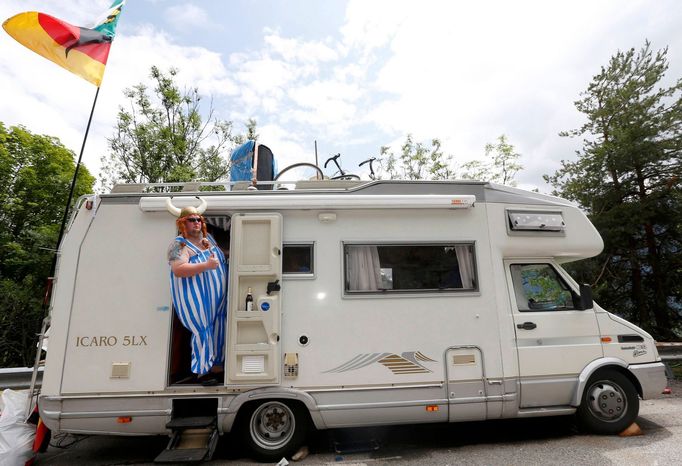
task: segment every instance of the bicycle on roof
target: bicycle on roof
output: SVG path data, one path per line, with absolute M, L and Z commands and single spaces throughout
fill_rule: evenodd
M 347 173 L 341 166 L 338 161 L 341 155 L 342 154 L 338 153 L 325 161 L 324 168 L 326 169 L 328 164 L 333 161 L 337 168 L 337 172 L 332 177 L 331 175 L 330 179 L 335 180 L 360 180 L 360 177 L 358 175 Z
M 334 180 L 361 180 L 360 176 L 345 171 L 339 163 L 340 152 L 325 161 L 324 166 L 325 170 L 331 161 L 336 165 L 337 171 L 330 177 L 325 176 L 322 170 L 316 164 L 305 162 L 295 163 L 284 168 L 274 177 L 273 181 L 279 182 L 275 185 L 275 189 L 293 189 L 288 186 L 294 184 L 299 181 Z M 360 167 L 368 163 L 370 169 L 369 178 L 374 181 L 376 178 L 372 163 L 376 160 L 376 157 L 372 157 L 357 165 Z
M 372 180 L 376 180 L 376 176 L 374 171 L 373 168 L 373 162 L 376 161 L 376 157 L 370 157 L 370 158 L 362 162 L 357 167 L 361 167 L 366 164 L 369 163 L 369 171 L 370 169 L 369 178 Z

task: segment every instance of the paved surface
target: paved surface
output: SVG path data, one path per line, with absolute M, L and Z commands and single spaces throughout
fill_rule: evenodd
M 409 426 L 363 429 L 341 429 L 318 433 L 309 446 L 311 454 L 303 460 L 292 465 L 324 465 L 328 464 L 359 465 L 459 465 L 567 465 L 682 465 L 682 383 L 673 388 L 675 395 L 661 399 L 641 402 L 640 415 L 637 422 L 645 435 L 635 437 L 597 436 L 582 434 L 577 431 L 571 417 L 542 418 L 453 424 Z M 84 437 L 67 449 L 51 447 L 48 452 L 40 456 L 38 465 L 147 465 L 165 446 L 167 438 Z M 231 435 L 222 438 L 211 465 L 230 464 L 256 464 L 249 460 Z M 379 450 L 337 454 L 334 445 L 368 450 L 370 438 L 380 445 Z M 63 438 L 64 443 L 74 441 L 73 437 Z

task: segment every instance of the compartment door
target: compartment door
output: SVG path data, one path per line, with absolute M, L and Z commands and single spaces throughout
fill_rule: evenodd
M 228 330 L 227 351 L 226 384 L 279 384 L 281 368 L 280 358 L 281 293 L 279 289 L 282 271 L 282 216 L 276 212 L 266 214 L 237 214 L 232 216 L 230 260 Z M 246 299 L 250 289 L 253 300 L 252 310 L 247 310 Z
M 487 397 L 484 373 L 482 352 L 478 347 L 470 346 L 450 347 L 446 353 L 447 377 L 447 387 L 449 403 L 449 421 L 454 422 L 483 420 L 487 418 Z

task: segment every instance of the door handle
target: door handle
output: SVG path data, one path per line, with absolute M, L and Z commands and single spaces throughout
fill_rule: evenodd
M 517 328 L 519 329 L 530 330 L 534 329 L 538 326 L 535 323 L 531 322 L 525 322 L 522 324 L 517 324 Z
M 275 292 L 280 291 L 281 287 L 279 283 L 279 280 L 275 280 L 274 282 L 269 282 L 267 283 L 266 294 L 269 295 L 273 292 Z

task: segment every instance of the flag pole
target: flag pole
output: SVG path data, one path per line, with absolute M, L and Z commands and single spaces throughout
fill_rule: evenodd
M 56 244 L 55 251 L 49 276 L 53 278 L 56 268 L 56 264 L 59 253 L 60 244 L 63 236 L 73 195 L 82 158 L 95 108 L 100 89 L 99 85 L 98 87 L 93 102 L 85 133 L 84 136 L 80 152 L 73 176 L 67 201 L 64 208 L 64 212 L 58 237 Z

